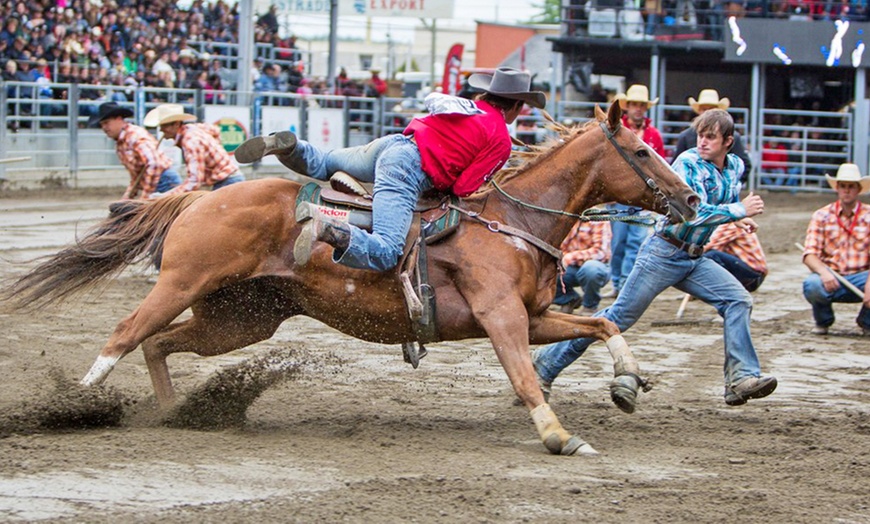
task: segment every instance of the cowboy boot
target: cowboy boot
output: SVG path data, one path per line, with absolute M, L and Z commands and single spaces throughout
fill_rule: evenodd
M 308 166 L 297 150 L 297 138 L 291 131 L 281 131 L 267 136 L 260 136 L 254 137 L 242 143 L 234 152 L 236 160 L 240 163 L 250 163 L 261 160 L 263 157 L 274 154 L 282 164 L 295 172 L 308 176 Z
M 310 259 L 315 241 L 325 242 L 333 247 L 337 253 L 343 254 L 349 246 L 351 238 L 350 228 L 346 221 L 327 214 L 323 212 L 321 206 L 309 205 L 303 202 L 297 210 L 297 221 L 305 224 L 294 245 L 294 255 L 295 263 L 300 266 L 306 265 Z

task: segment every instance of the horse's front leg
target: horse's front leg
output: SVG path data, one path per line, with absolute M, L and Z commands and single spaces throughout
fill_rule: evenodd
M 556 415 L 545 401 L 532 365 L 529 349 L 528 314 L 519 298 L 512 299 L 506 298 L 502 300 L 489 300 L 487 305 L 478 304 L 479 309 L 472 304 L 476 319 L 486 331 L 491 340 L 497 356 L 508 376 L 517 395 L 528 408 L 544 445 L 553 454 L 571 455 L 578 454 L 598 454 L 593 447 L 578 437 L 570 434 L 563 428 Z
M 534 319 L 530 324 L 529 336 L 531 344 L 548 344 L 576 338 L 592 337 L 604 341 L 614 362 L 614 377 L 610 385 L 611 400 L 624 412 L 633 413 L 636 407 L 638 391 L 642 386 L 645 392 L 649 390 L 648 380 L 642 378 L 638 362 L 615 324 L 607 319 L 598 317 L 582 317 L 546 311 L 542 315 Z

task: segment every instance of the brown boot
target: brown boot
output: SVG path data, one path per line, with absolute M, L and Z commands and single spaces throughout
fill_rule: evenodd
M 302 203 L 299 208 L 306 205 L 306 209 L 297 209 L 297 217 L 301 215 L 311 217 L 305 224 L 294 245 L 294 258 L 297 265 L 303 266 L 307 264 L 311 256 L 315 241 L 325 242 L 333 247 L 337 253 L 342 253 L 349 247 L 351 235 L 349 225 L 344 221 L 321 212 L 321 207 Z
M 237 162 L 245 164 L 261 160 L 263 157 L 274 154 L 285 166 L 300 174 L 308 175 L 307 166 L 296 150 L 297 142 L 296 136 L 291 131 L 281 131 L 271 135 L 254 137 L 244 142 L 233 152 Z

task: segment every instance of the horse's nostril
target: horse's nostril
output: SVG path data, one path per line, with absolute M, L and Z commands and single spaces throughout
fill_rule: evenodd
M 696 195 L 691 195 L 687 200 L 688 205 L 692 208 L 695 209 L 697 208 L 701 201 L 700 197 Z

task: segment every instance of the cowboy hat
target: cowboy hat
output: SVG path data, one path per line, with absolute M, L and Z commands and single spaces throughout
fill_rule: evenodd
M 718 92 L 714 89 L 703 89 L 700 93 L 697 101 L 693 97 L 689 97 L 688 102 L 689 104 L 696 113 L 701 114 L 701 106 L 711 106 L 719 109 L 726 110 L 730 107 L 730 101 L 727 97 L 719 98 Z
M 183 105 L 177 104 L 161 104 L 156 107 L 147 113 L 144 118 L 143 123 L 144 127 L 156 127 L 174 122 L 187 122 L 196 120 L 195 115 L 185 114 Z
M 546 95 L 540 91 L 530 91 L 531 85 L 531 77 L 529 73 L 510 68 L 499 68 L 492 74 L 476 73 L 467 78 L 470 86 L 500 97 L 515 100 L 520 100 L 533 107 L 541 109 L 546 106 Z
M 838 182 L 855 182 L 860 184 L 861 189 L 860 193 L 865 193 L 870 191 L 870 177 L 862 177 L 859 168 L 856 164 L 849 163 L 845 163 L 839 166 L 836 177 L 832 177 L 827 174 L 825 174 L 828 184 L 836 191 Z
M 649 99 L 649 92 L 646 86 L 640 84 L 636 84 L 629 87 L 625 94 L 617 95 L 616 99 L 618 100 L 621 109 L 626 110 L 628 102 L 636 102 L 645 103 L 648 109 L 659 102 L 659 97 L 652 100 Z
M 128 118 L 133 116 L 133 111 L 127 108 L 119 106 L 116 102 L 106 102 L 99 106 L 97 114 L 91 117 L 88 122 L 88 127 L 97 127 L 103 120 L 114 117 Z

